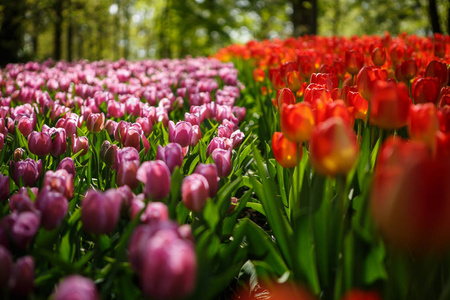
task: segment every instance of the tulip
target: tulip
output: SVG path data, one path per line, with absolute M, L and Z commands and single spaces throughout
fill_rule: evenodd
M 158 145 L 156 157 L 156 159 L 164 161 L 172 174 L 175 169 L 175 166 L 181 168 L 183 161 L 183 156 L 182 147 L 177 143 L 168 143 L 164 148 L 160 145 Z
M 46 172 L 44 179 L 43 187 L 47 187 L 51 190 L 58 192 L 62 194 L 69 200 L 72 198 L 73 194 L 74 184 L 73 179 L 73 175 L 68 173 L 66 169 L 61 169 L 54 172 L 50 170 Z
M 263 82 L 265 78 L 265 71 L 259 68 L 255 68 L 253 71 L 253 78 L 255 82 Z
M 11 255 L 9 251 L 4 246 L 0 245 L 0 270 L 3 270 L 0 274 L 0 290 L 2 290 L 6 285 L 7 284 L 12 272 L 13 266 Z
M 347 96 L 348 109 L 353 108 L 354 118 L 357 119 L 366 120 L 366 117 L 368 109 L 369 104 L 367 100 L 366 100 L 361 96 L 359 92 L 348 91 Z
M 106 139 L 102 144 L 99 153 L 100 159 L 108 166 L 114 165 L 116 158 L 118 146 L 114 144 L 112 144 L 108 141 Z
M 181 147 L 186 147 L 190 145 L 192 134 L 192 126 L 190 123 L 181 121 L 176 124 L 172 121 L 169 121 L 169 142 L 174 142 L 180 144 Z
M 109 119 L 105 122 L 105 126 L 104 127 L 107 132 L 110 136 L 114 135 L 117 129 L 118 125 L 118 123 L 110 119 Z
M 25 186 L 33 186 L 38 179 L 42 173 L 42 164 L 41 160 L 35 161 L 29 158 L 18 162 L 14 164 L 14 168 L 13 179 L 16 185 L 20 186 L 20 180 L 22 180 Z
M 358 150 L 356 142 L 356 136 L 353 130 L 340 117 L 333 117 L 316 126 L 311 138 L 310 143 L 311 163 L 314 169 L 319 173 L 326 176 L 335 176 L 339 174 L 347 174 L 352 168 L 357 158 Z
M 379 67 L 383 66 L 386 60 L 386 52 L 384 48 L 380 48 L 376 47 L 372 52 L 371 57 L 373 62 L 375 66 Z
M 308 79 L 315 70 L 315 62 L 309 54 L 305 53 L 297 53 L 297 61 L 299 68 L 300 73 L 302 77 L 306 80 Z
M 437 101 L 439 95 L 440 87 L 438 79 L 433 77 L 420 77 L 413 81 L 412 88 L 412 96 L 416 104 L 419 103 L 427 103 L 429 102 L 435 104 Z
M 286 87 L 286 84 L 280 74 L 279 69 L 275 68 L 276 69 L 271 68 L 270 70 L 269 68 L 269 77 L 271 82 L 274 89 L 278 90 Z
M 231 173 L 232 169 L 231 154 L 231 149 L 226 150 L 222 149 L 216 149 L 212 152 L 211 156 L 215 163 L 217 168 L 217 172 L 219 177 L 228 177 Z
M 65 153 L 67 148 L 66 133 L 65 129 L 61 128 L 51 128 L 49 131 L 52 140 L 52 144 L 50 153 L 55 157 L 59 157 L 61 155 Z
M 19 248 L 25 249 L 26 247 L 36 235 L 38 231 L 40 223 L 40 218 L 35 212 L 26 211 L 18 214 L 16 218 L 14 223 L 11 228 L 11 235 L 12 239 Z
M 107 103 L 107 116 L 111 118 L 122 118 L 125 114 L 125 104 L 118 102 L 117 102 L 114 100 L 109 100 Z
M 357 85 L 359 93 L 366 100 L 370 101 L 375 88 L 376 88 L 376 82 L 380 80 L 382 81 L 386 81 L 388 75 L 386 70 L 377 68 L 370 66 L 364 66 L 359 72 L 357 78 Z
M 194 173 L 196 173 L 204 176 L 208 182 L 209 190 L 209 197 L 213 197 L 217 194 L 219 177 L 218 178 L 217 168 L 215 164 L 203 164 L 201 163 L 195 168 Z
M 15 264 L 12 270 L 9 280 L 8 284 L 11 295 L 12 294 L 24 297 L 33 292 L 34 288 L 34 261 L 32 256 L 25 256 L 18 259 Z
M 80 137 L 75 137 L 75 135 L 73 135 L 72 138 L 71 143 L 72 141 L 72 153 L 75 154 L 81 151 L 80 155 L 85 155 L 88 153 L 89 147 L 89 142 L 88 138 L 84 136 Z
M 409 108 L 412 103 L 411 99 L 408 96 L 408 92 L 406 86 L 401 83 L 397 84 L 392 82 L 386 82 L 378 81 L 371 100 L 370 123 L 376 125 L 384 129 L 397 129 L 407 125 Z
M 418 69 L 418 67 L 416 61 L 412 59 L 407 59 L 409 60 L 404 60 L 401 64 L 401 72 L 403 77 L 408 81 L 415 77 L 417 73 Z
M 182 192 L 182 200 L 184 205 L 190 210 L 197 212 L 201 212 L 206 203 L 206 201 L 210 193 L 209 190 L 209 185 L 207 180 L 204 176 L 200 174 L 195 173 L 188 176 L 183 180 L 181 192 Z
M 362 52 L 354 50 L 347 50 L 345 53 L 345 63 L 347 70 L 348 73 L 352 75 L 357 75 L 361 68 L 363 67 L 364 63 L 364 58 Z
M 272 139 L 272 149 L 274 156 L 276 160 L 282 167 L 287 168 L 292 168 L 297 165 L 302 154 L 302 150 L 297 143 L 291 141 L 285 137 L 282 132 L 274 132 Z
M 281 129 L 285 137 L 291 141 L 297 143 L 301 143 L 310 139 L 315 123 L 311 105 L 307 102 L 298 103 L 289 105 L 283 104 L 281 111 Z
M 446 86 L 448 82 L 448 72 L 447 65 L 446 63 L 433 60 L 428 65 L 425 72 L 425 76 L 428 77 L 436 77 L 439 81 L 441 87 Z
M 389 55 L 393 63 L 393 65 L 396 65 L 402 62 L 405 53 L 405 49 L 403 45 L 398 44 L 394 43 L 389 48 Z
M 40 211 L 41 215 L 41 225 L 44 229 L 49 230 L 53 230 L 60 224 L 62 220 L 68 212 L 68 201 L 66 197 L 62 194 L 47 187 L 44 187 L 40 192 L 36 199 L 35 204 L 36 208 Z
M 298 91 L 302 89 L 302 84 L 300 72 L 295 70 L 293 70 L 287 73 L 287 83 L 288 87 L 293 93 L 297 93 Z
M 450 106 L 445 106 L 447 107 L 444 107 L 437 112 L 439 120 L 440 127 L 440 131 L 444 133 L 450 133 Z
M 78 116 L 74 117 L 72 113 L 71 117 L 67 118 L 62 118 L 58 120 L 55 126 L 56 127 L 65 129 L 66 135 L 69 136 L 77 135 L 77 130 Z
M 10 190 L 9 187 L 9 176 L 4 176 L 4 175 L 0 173 L 0 202 L 2 202 L 7 199 L 8 199 Z
M 69 299 L 74 300 L 99 300 L 100 296 L 94 283 L 91 279 L 86 278 L 79 275 L 72 275 L 63 279 L 63 280 L 57 287 L 52 298 L 52 299 L 57 300 L 65 300 Z
M 202 137 L 201 130 L 200 132 L 200 127 L 197 125 L 192 125 L 192 132 L 191 139 L 189 143 L 189 146 L 194 147 L 198 144 L 198 142 Z
M 150 122 L 149 118 L 143 118 L 139 117 L 136 119 L 136 123 L 138 123 L 141 127 L 145 136 L 147 136 L 151 134 L 153 130 L 153 124 L 154 123 Z
M 230 138 L 232 141 L 232 147 L 233 149 L 237 149 L 242 143 L 245 137 L 244 133 L 239 130 L 235 130 L 231 135 Z
M 156 160 L 154 161 L 147 161 L 143 163 L 140 167 L 137 172 L 137 179 L 144 183 L 144 194 L 152 200 L 159 200 L 163 199 L 169 195 L 171 183 L 171 178 L 170 171 L 166 164 L 161 160 Z
M 82 201 L 81 208 L 81 218 L 84 230 L 91 233 L 98 234 L 108 234 L 112 232 L 118 223 L 121 206 L 120 196 L 119 198 L 113 190 L 108 190 L 103 193 L 90 189 Z
M 44 156 L 50 153 L 52 145 L 52 141 L 50 135 L 46 133 L 33 131 L 29 134 L 28 139 L 28 145 L 30 152 L 38 156 Z
M 25 116 L 23 116 L 19 119 L 17 120 L 16 118 L 17 126 L 18 130 L 26 137 L 28 137 L 35 127 L 36 126 L 36 122 L 33 118 Z
M 18 148 L 14 150 L 13 158 L 14 162 L 17 162 L 23 159 L 23 158 L 25 151 L 23 148 Z
M 26 188 L 21 188 L 18 193 L 13 194 L 10 198 L 9 205 L 9 207 L 12 212 L 16 212 L 19 213 L 27 211 L 34 212 L 36 213 L 37 211 L 36 207 L 34 205 L 29 196 Z
M 118 165 L 118 168 L 116 180 L 118 187 L 127 185 L 132 189 L 133 189 L 137 187 L 139 183 L 136 176 L 137 176 L 137 172 L 139 167 L 139 162 L 133 161 L 125 161 Z
M 449 217 L 450 213 L 450 187 L 448 183 L 450 179 L 450 162 L 449 157 L 434 159 L 424 143 L 406 141 L 390 138 L 382 146 L 379 152 L 375 169 L 370 198 L 371 209 L 374 220 L 386 241 L 397 248 L 415 252 L 437 252 L 444 251 L 450 247 Z
M 87 118 L 86 122 L 86 126 L 89 132 L 93 133 L 97 133 L 101 131 L 102 130 L 104 126 L 105 116 L 103 113 L 91 113 Z
M 0 152 L 3 148 L 5 143 L 4 140 L 4 134 L 2 133 L 0 133 Z
M 140 159 L 138 151 L 135 148 L 131 147 L 126 147 L 122 148 L 118 148 L 116 152 L 116 157 L 114 167 L 118 172 L 120 165 L 127 161 L 132 161 L 139 166 L 140 162 Z
M 336 74 L 326 73 L 313 73 L 312 75 L 311 73 L 310 83 L 313 83 L 321 85 L 325 85 L 325 86 L 328 90 L 332 90 L 334 88 L 338 88 L 339 86 L 339 79 Z
M 280 109 L 282 108 L 282 104 L 294 104 L 296 101 L 295 97 L 292 91 L 288 88 L 282 88 L 277 91 L 277 98 L 275 103 L 274 101 L 274 106 Z
M 143 291 L 146 296 L 158 299 L 170 299 L 181 298 L 187 296 L 193 291 L 195 284 L 197 266 L 195 250 L 192 244 L 188 241 L 179 238 L 177 234 L 170 230 L 159 230 L 146 242 L 143 251 L 145 254 L 140 274 L 140 280 Z
M 280 66 L 280 75 L 283 80 L 286 81 L 288 71 L 289 72 L 298 70 L 298 66 L 296 62 L 292 61 L 287 61 Z
M 365 291 L 356 289 L 352 289 L 344 294 L 342 300 L 382 300 L 382 299 L 378 292 L 372 291 Z
M 422 104 L 412 105 L 410 108 L 409 115 L 408 130 L 411 140 L 421 141 L 430 147 L 430 149 L 434 150 L 436 141 L 435 135 L 439 128 L 439 121 L 436 106 L 431 103 Z
M 73 160 L 71 157 L 67 157 L 63 159 L 62 159 L 58 165 L 57 168 L 57 170 L 63 169 L 67 171 L 71 176 L 72 174 L 72 178 L 75 178 L 76 173 L 75 169 L 75 165 Z
M 169 220 L 169 212 L 167 207 L 164 203 L 160 202 L 149 202 L 145 210 L 142 214 L 140 219 L 142 223 L 150 225 L 152 225 L 156 224 L 160 222 L 167 221 Z

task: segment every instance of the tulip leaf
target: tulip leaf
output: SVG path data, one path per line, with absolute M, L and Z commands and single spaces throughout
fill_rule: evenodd
M 266 212 L 265 212 L 263 207 L 262 204 L 255 202 L 247 202 L 246 207 L 253 209 L 262 214 L 265 216 L 266 216 Z
M 211 199 L 208 199 L 204 208 L 203 213 L 204 218 L 209 227 L 213 232 L 216 231 L 216 228 L 220 220 L 219 210 L 219 206 L 214 203 Z
M 364 265 L 364 272 L 363 274 L 364 282 L 368 285 L 372 284 L 378 280 L 387 280 L 388 278 L 387 272 L 384 263 L 385 257 L 386 255 L 384 245 L 380 242 L 377 246 L 373 246 L 370 251 L 363 263 Z
M 220 215 L 222 216 L 225 214 L 228 209 L 230 205 L 231 197 L 234 191 L 240 186 L 241 182 L 242 182 L 241 177 L 239 177 L 235 179 L 235 180 L 227 182 L 218 192 L 218 201 L 217 201 L 220 211 Z

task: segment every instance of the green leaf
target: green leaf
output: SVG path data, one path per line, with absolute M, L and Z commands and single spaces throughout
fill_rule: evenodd
M 263 207 L 262 204 L 254 202 L 247 202 L 246 207 L 253 209 L 262 214 L 265 216 L 266 216 L 266 212 L 265 212 Z
M 386 270 L 384 261 L 386 256 L 384 245 L 380 242 L 377 246 L 373 246 L 370 251 L 363 263 L 364 265 L 364 271 L 363 275 L 364 281 L 368 286 L 374 283 L 378 280 L 387 280 L 388 278 L 387 272 Z

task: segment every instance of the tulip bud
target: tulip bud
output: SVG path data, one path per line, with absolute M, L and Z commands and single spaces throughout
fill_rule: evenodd
M 145 136 L 147 136 L 151 134 L 153 130 L 153 123 L 149 121 L 149 118 L 143 118 L 139 117 L 136 119 L 136 123 L 138 123 L 141 127 Z
M 136 188 L 137 187 L 139 183 L 136 177 L 138 168 L 139 168 L 139 162 L 133 161 L 123 161 L 119 166 L 117 173 L 116 181 L 118 186 L 122 186 L 127 185 L 132 189 Z
M 169 141 L 178 143 L 182 147 L 186 147 L 190 144 L 192 136 L 192 126 L 190 123 L 181 121 L 176 124 L 172 121 L 169 121 Z
M 69 200 L 72 198 L 73 194 L 74 185 L 73 180 L 73 176 L 64 169 L 61 169 L 54 172 L 50 170 L 46 172 L 44 180 L 43 187 L 47 187 L 51 190 L 53 190 L 62 194 Z
M 383 66 L 386 60 L 386 50 L 385 52 L 384 48 L 380 48 L 376 47 L 372 52 L 371 57 L 373 62 L 375 66 L 379 67 Z
M 89 149 L 89 142 L 88 138 L 84 136 L 80 137 L 78 137 L 72 136 L 72 153 L 75 154 L 81 151 L 81 156 L 87 154 Z
M 94 190 L 90 189 L 82 201 L 81 210 L 81 218 L 84 230 L 91 233 L 98 234 L 107 234 L 112 232 L 118 223 L 121 206 L 120 196 L 118 198 L 113 190 L 108 190 L 104 193 L 101 193 Z
M 34 131 L 29 134 L 28 139 L 28 145 L 30 152 L 38 156 L 44 156 L 50 153 L 52 145 L 52 141 L 50 136 L 47 133 Z
M 415 77 L 417 73 L 418 69 L 418 67 L 416 61 L 412 59 L 407 59 L 409 60 L 404 60 L 401 64 L 401 72 L 403 77 L 408 81 Z
M 57 168 L 57 170 L 64 169 L 70 174 L 72 175 L 72 178 L 75 178 L 76 173 L 75 168 L 74 162 L 72 158 L 71 157 L 67 157 L 63 159 L 62 159 L 58 165 Z
M 233 132 L 230 137 L 232 141 L 232 147 L 233 149 L 237 149 L 242 143 L 245 137 L 244 133 L 239 130 L 237 130 Z
M 114 135 L 118 126 L 118 123 L 110 119 L 108 119 L 105 124 L 105 129 L 108 133 L 110 136 Z
M 160 200 L 168 196 L 170 191 L 171 179 L 170 170 L 164 162 L 160 160 L 156 160 L 154 161 L 148 161 L 143 163 L 138 170 L 136 178 L 140 181 L 144 183 L 144 192 L 146 196 L 152 200 Z
M 253 71 L 253 78 L 255 82 L 263 82 L 265 78 L 265 72 L 264 70 L 259 68 L 255 68 Z
M 94 283 L 91 279 L 86 278 L 79 275 L 71 275 L 71 276 L 64 278 L 62 282 L 58 285 L 55 291 L 52 299 L 57 300 L 65 300 L 69 299 L 74 300 L 99 300 L 100 296 Z
M 2 202 L 7 199 L 8 199 L 10 190 L 9 187 L 9 176 L 5 176 L 0 173 L 0 202 Z
M 143 252 L 145 253 L 140 276 L 141 286 L 145 295 L 151 297 L 158 299 L 172 299 L 185 297 L 191 293 L 195 287 L 196 271 L 196 255 L 193 245 L 188 241 L 181 239 L 174 231 L 162 229 L 156 232 L 145 244 Z
M 440 90 L 439 79 L 432 77 L 419 77 L 412 83 L 412 95 L 414 100 L 416 104 L 421 103 L 427 103 L 429 102 L 435 104 L 438 98 Z
M 26 296 L 34 291 L 34 261 L 32 256 L 25 256 L 18 259 L 15 264 L 11 273 L 8 284 L 11 294 L 22 296 Z
M 409 112 L 409 122 L 408 130 L 411 140 L 422 141 L 427 145 L 433 150 L 435 149 L 436 138 L 435 137 L 436 132 L 439 130 L 439 122 L 437 114 L 437 110 L 435 105 L 431 103 L 422 104 L 412 105 Z
M 14 168 L 13 179 L 16 185 L 20 186 L 20 180 L 22 180 L 25 186 L 30 186 L 34 185 L 42 173 L 42 164 L 41 160 L 35 161 L 29 158 L 18 162 L 14 164 Z
M 364 58 L 362 52 L 353 50 L 347 50 L 345 54 L 345 63 L 347 70 L 348 73 L 352 75 L 357 75 L 361 68 L 363 67 L 364 63 Z
M 287 73 L 287 83 L 288 87 L 293 93 L 297 93 L 298 91 L 302 89 L 302 84 L 300 72 L 295 70 L 293 70 Z
M 153 225 L 160 222 L 169 220 L 169 214 L 167 206 L 164 203 L 160 202 L 149 202 L 145 210 L 142 214 L 140 220 L 144 223 L 149 225 Z
M 183 156 L 182 147 L 177 143 L 168 143 L 164 148 L 160 145 L 158 145 L 157 153 L 156 155 L 156 159 L 164 161 L 172 174 L 176 166 L 177 167 L 181 167 L 183 162 Z
M 36 208 L 40 211 L 41 215 L 41 226 L 47 230 L 53 230 L 60 224 L 62 220 L 68 212 L 68 200 L 64 196 L 64 195 L 47 187 L 45 187 L 40 192 L 36 199 L 35 204 Z
M 192 130 L 191 139 L 189 143 L 189 146 L 195 147 L 198 143 L 198 142 L 202 137 L 201 130 L 200 132 L 200 127 L 197 125 L 192 125 Z
M 108 141 L 106 140 L 102 143 L 99 154 L 100 155 L 100 159 L 108 166 L 114 165 L 116 157 L 118 147 L 114 144 L 112 144 Z
M 326 176 L 335 176 L 338 174 L 347 174 L 351 169 L 356 161 L 358 152 L 356 141 L 356 136 L 353 130 L 339 117 L 333 117 L 316 126 L 313 132 L 310 142 L 311 163 L 314 169 L 319 173 Z
M 36 213 L 28 211 L 24 211 L 26 212 L 19 213 L 16 218 L 14 223 L 11 229 L 11 235 L 12 239 L 19 248 L 24 249 L 31 241 L 35 236 L 39 228 L 40 222 L 40 218 Z
M 195 168 L 194 173 L 196 173 L 204 176 L 208 182 L 209 190 L 209 197 L 213 197 L 217 194 L 219 177 L 218 178 L 217 168 L 215 164 L 203 164 L 201 163 Z
M 296 143 L 291 141 L 284 136 L 282 132 L 274 132 L 272 139 L 272 149 L 274 156 L 276 160 L 282 167 L 287 168 L 292 168 L 296 166 L 298 162 L 302 155 L 302 148 Z
M 17 122 L 17 120 L 16 118 L 17 126 L 18 130 L 26 137 L 28 137 L 35 127 L 36 123 L 34 119 L 26 116 L 22 116 Z
M 231 154 L 231 149 L 226 150 L 222 149 L 217 149 L 212 152 L 212 158 L 216 164 L 217 170 L 219 177 L 228 177 L 231 173 L 232 169 Z
M 437 78 L 441 87 L 446 86 L 448 82 L 448 72 L 447 65 L 446 63 L 433 60 L 428 65 L 426 69 L 425 74 L 426 77 L 430 77 Z
M 310 139 L 315 123 L 313 113 L 310 104 L 307 102 L 301 102 L 293 105 L 283 105 L 281 111 L 281 129 L 285 137 L 291 141 L 297 143 L 301 143 Z
M 292 91 L 288 88 L 282 88 L 277 91 L 277 97 L 276 102 L 273 103 L 276 108 L 280 109 L 282 108 L 282 104 L 294 104 L 296 101 L 295 97 Z
M 4 247 L 0 244 L 0 270 L 2 270 L 2 272 L 0 272 L 0 290 L 2 290 L 6 285 L 11 275 L 12 269 L 13 267 L 11 255 L 9 251 Z
M 61 128 L 52 128 L 54 129 L 49 132 L 52 132 L 51 136 L 52 140 L 51 154 L 55 157 L 59 157 L 61 155 L 65 153 L 67 148 L 66 133 L 65 129 Z
M 86 126 L 89 132 L 93 133 L 97 133 L 101 131 L 103 129 L 104 125 L 105 117 L 103 113 L 91 113 L 87 118 L 86 122 Z
M 373 92 L 376 87 L 376 82 L 380 80 L 385 82 L 387 79 L 387 74 L 386 70 L 377 68 L 370 66 L 364 66 L 359 72 L 357 78 L 357 85 L 359 93 L 363 98 L 369 101 L 371 100 Z
M 210 193 L 209 190 L 209 185 L 207 179 L 202 175 L 194 173 L 188 176 L 183 180 L 182 187 L 182 200 L 184 205 L 190 210 L 197 212 L 201 212 L 206 203 L 206 201 Z
M 22 148 L 17 148 L 14 152 L 13 156 L 14 162 L 17 162 L 23 159 L 23 154 L 24 156 L 25 150 Z

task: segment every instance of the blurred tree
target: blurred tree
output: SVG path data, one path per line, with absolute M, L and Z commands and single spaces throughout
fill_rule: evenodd
M 24 32 L 23 21 L 26 9 L 25 0 L 1 0 L 0 4 L 2 9 L 1 11 L 0 32 L 0 65 L 4 65 L 10 62 L 17 62 L 20 58 L 20 51 L 23 46 L 23 36 Z
M 293 24 L 294 36 L 299 36 L 305 34 L 317 34 L 318 5 L 317 0 L 292 0 L 293 11 L 291 20 Z
M 428 0 L 428 4 L 429 14 L 431 24 L 433 32 L 434 33 L 442 33 L 441 27 L 440 24 L 439 15 L 437 9 L 436 0 Z

